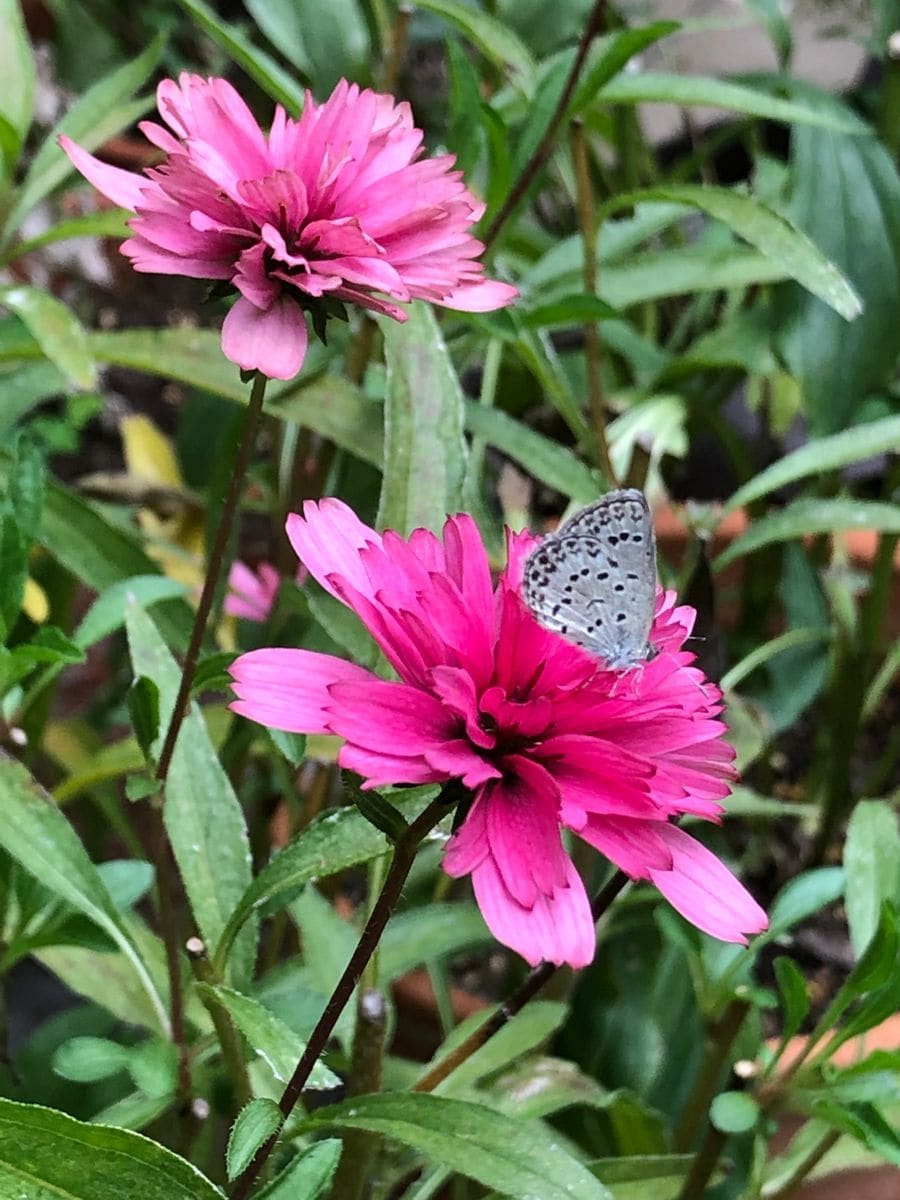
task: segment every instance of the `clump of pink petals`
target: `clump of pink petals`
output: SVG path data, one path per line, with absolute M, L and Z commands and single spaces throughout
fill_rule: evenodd
M 451 156 L 423 158 L 423 134 L 414 125 L 409 105 L 342 80 L 321 106 L 308 93 L 300 120 L 290 119 L 279 105 L 267 136 L 235 89 L 226 80 L 182 74 L 179 81 L 163 80 L 157 90 L 158 111 L 168 127 L 145 121 L 139 128 L 166 156 L 161 165 L 138 175 L 103 163 L 63 135 L 59 142 L 79 171 L 113 202 L 135 213 L 123 250 L 137 270 L 226 281 L 240 294 L 223 323 L 222 342 L 225 355 L 243 368 L 281 379 L 291 379 L 303 365 L 308 339 L 305 311 L 328 299 L 353 303 L 403 322 L 407 314 L 392 301 L 422 300 L 460 310 L 485 311 L 509 305 L 518 293 L 512 286 L 485 278 L 478 258 L 484 246 L 468 232 L 485 209 L 466 188 Z
M 281 582 L 281 577 L 276 567 L 268 562 L 260 562 L 255 571 L 241 560 L 235 560 L 229 570 L 228 589 L 224 603 L 224 612 L 229 615 L 258 623 L 265 623 L 269 616 L 275 603 Z M 301 587 L 309 573 L 301 565 L 296 574 L 296 583 Z
M 447 846 L 443 866 L 452 877 L 471 875 L 477 902 L 493 934 L 533 964 L 543 959 L 579 967 L 593 959 L 595 936 L 586 890 L 560 839 L 562 825 L 574 831 L 635 879 L 648 880 L 691 922 L 716 938 L 741 943 L 767 926 L 765 914 L 735 877 L 708 849 L 670 821 L 683 813 L 715 821 L 735 774 L 722 720 L 719 690 L 702 676 L 682 647 L 693 626 L 694 610 L 675 606 L 674 593 L 659 593 L 651 640 L 660 652 L 638 672 L 614 673 L 585 651 L 539 625 L 520 597 L 523 562 L 533 541 L 530 535 L 508 535 L 509 563 L 494 587 L 482 538 L 469 515 L 448 518 L 441 539 L 427 531 L 376 534 L 339 500 L 325 499 L 288 518 L 287 535 L 313 578 L 359 615 L 399 678 L 389 681 L 340 658 L 301 649 L 264 648 L 243 655 L 232 665 L 237 712 L 268 726 L 294 732 L 338 734 L 344 741 L 338 761 L 364 777 L 367 787 L 459 781 L 473 793 L 469 812 Z

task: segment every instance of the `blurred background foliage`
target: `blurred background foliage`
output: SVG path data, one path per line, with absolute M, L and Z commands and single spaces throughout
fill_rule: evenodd
M 900 731 L 897 452 L 900 447 L 900 6 L 895 3 L 608 4 L 571 98 L 562 101 L 591 0 L 329 0 L 153 0 L 131 9 L 107 0 L 0 1 L 0 625 L 6 641 L 0 656 L 2 958 L 8 1051 L 0 1075 L 2 1096 L 128 1130 L 144 1129 L 221 1181 L 225 1131 L 248 1095 L 271 1100 L 347 959 L 386 845 L 351 806 L 332 837 L 322 815 L 340 801 L 332 744 L 270 738 L 226 713 L 222 672 L 236 649 L 286 642 L 375 661 L 364 631 L 318 587 L 297 585 L 283 517 L 308 496 L 339 494 L 367 521 L 437 527 L 447 511 L 474 511 L 499 565 L 503 523 L 540 529 L 617 481 L 645 488 L 656 510 L 661 576 L 701 613 L 697 656 L 723 686 L 743 777 L 724 827 L 708 835 L 770 909 L 773 928 L 746 950 L 712 943 L 636 887 L 612 911 L 594 965 L 527 1008 L 439 1091 L 473 1109 L 430 1110 L 410 1088 L 427 1056 L 439 1056 L 521 977 L 521 966 L 493 948 L 471 900 L 440 875 L 437 847 L 426 847 L 380 956 L 377 983 L 389 998 L 385 1083 L 395 1107 L 370 1112 L 382 1122 L 371 1196 L 540 1195 L 525 1156 L 508 1178 L 483 1146 L 459 1162 L 489 1108 L 511 1140 L 545 1135 L 593 1173 L 594 1191 L 573 1175 L 568 1194 L 663 1200 L 701 1196 L 785 1199 L 809 1176 L 899 1158 L 900 1066 L 896 1039 L 876 1050 L 853 1042 L 900 1007 L 898 960 Z M 146 761 L 184 649 L 246 390 L 219 350 L 221 311 L 194 282 L 131 276 L 114 251 L 126 217 L 77 184 L 54 139 L 62 130 L 123 167 L 153 163 L 135 123 L 152 110 L 154 81 L 184 70 L 228 75 L 266 123 L 274 101 L 297 113 L 307 87 L 321 99 L 342 75 L 408 97 L 432 151 L 452 151 L 485 204 L 491 270 L 522 289 L 516 308 L 486 316 L 418 311 L 403 328 L 355 317 L 311 350 L 300 378 L 273 388 L 231 557 L 276 563 L 285 580 L 265 626 L 221 617 L 205 648 L 181 806 L 168 825 L 192 914 L 217 957 L 213 982 L 186 977 L 193 1091 L 208 1107 L 190 1122 L 180 1110 L 148 848 Z M 301 1196 L 327 1195 L 334 1163 L 318 1134 L 368 1110 L 337 1090 L 353 1071 L 354 1013 L 345 1014 L 318 1085 L 336 1105 L 289 1128 L 281 1184 Z M 63 1144 L 76 1172 L 89 1177 L 98 1145 L 111 1157 L 134 1146 L 49 1116 L 0 1109 L 0 1123 L 30 1122 L 34 1177 L 49 1179 Z M 240 1032 L 250 1074 L 240 1087 L 225 1071 L 216 1036 L 223 1007 Z M 208 1194 L 153 1149 L 145 1161 L 188 1196 Z M 424 387 L 443 426 L 465 434 L 442 441 L 416 409 Z M 790 1144 L 771 1138 L 789 1117 L 806 1122 Z M 212 910 L 234 914 L 224 928 L 204 925 Z M 249 836 L 255 879 L 238 852 Z M 414 1000 L 424 967 L 429 1005 Z M 549 133 L 547 158 L 524 176 Z M 36 778 L 57 803 L 36 802 Z

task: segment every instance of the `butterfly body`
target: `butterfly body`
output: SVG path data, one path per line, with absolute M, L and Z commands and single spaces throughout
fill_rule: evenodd
M 545 537 L 528 557 L 524 565 L 523 598 L 541 625 L 556 632 L 600 658 L 612 670 L 627 670 L 651 658 L 653 649 L 649 641 L 655 606 L 656 582 L 655 547 L 652 522 L 645 497 L 637 488 L 610 492 L 591 505 L 579 511 L 556 532 Z

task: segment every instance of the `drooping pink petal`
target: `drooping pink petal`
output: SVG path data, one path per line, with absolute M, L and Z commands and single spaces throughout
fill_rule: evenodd
M 306 354 L 308 335 L 303 312 L 295 302 L 286 296 L 281 296 L 267 309 L 260 309 L 242 296 L 231 308 L 224 321 L 222 331 L 222 346 L 225 356 L 245 370 L 256 370 L 271 378 L 289 380 L 299 372 Z
M 60 135 L 58 140 L 60 145 L 78 171 L 88 179 L 100 192 L 114 203 L 133 212 L 141 202 L 142 191 L 147 185 L 147 180 L 141 176 L 112 166 L 103 162 L 86 151 L 66 135 Z
M 672 825 L 666 825 L 657 831 L 672 855 L 671 869 L 650 869 L 650 879 L 676 910 L 699 929 L 723 941 L 747 944 L 748 936 L 762 932 L 768 925 L 766 914 L 737 879 L 711 851 L 682 830 Z
M 566 858 L 566 881 L 550 894 L 539 894 L 532 908 L 521 905 L 508 891 L 495 861 L 489 855 L 472 872 L 474 894 L 485 921 L 497 939 L 517 952 L 533 967 L 544 960 L 560 965 L 567 964 L 577 969 L 587 965 L 593 958 L 595 943 L 594 925 L 587 896 L 582 882 L 572 863 Z

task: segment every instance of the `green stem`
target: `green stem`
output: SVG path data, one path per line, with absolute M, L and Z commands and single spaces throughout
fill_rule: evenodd
M 878 132 L 886 148 L 894 160 L 900 152 L 900 58 L 888 51 L 884 60 L 884 76 L 881 97 L 881 109 L 878 122 Z
M 377 989 L 361 987 L 358 995 L 356 1024 L 347 1096 L 357 1096 L 377 1093 L 381 1087 L 387 1007 L 383 994 Z M 378 1136 L 363 1130 L 349 1130 L 343 1134 L 343 1150 L 331 1190 L 332 1200 L 360 1200 L 363 1195 L 378 1142 Z
M 241 1109 L 253 1096 L 241 1040 L 227 1010 L 200 988 L 201 999 L 211 1017 L 228 1074 L 234 1087 L 236 1106 Z M 221 981 L 207 955 L 205 944 L 198 936 L 188 939 L 187 948 L 195 979 L 212 987 Z
M 568 78 L 541 140 L 510 189 L 500 210 L 493 219 L 484 238 L 485 247 L 490 248 L 509 218 L 515 211 L 551 154 L 556 134 L 565 117 L 586 61 L 592 43 L 605 24 L 606 0 L 597 0 L 586 22 Z
M 593 192 L 587 144 L 583 123 L 577 120 L 572 122 L 570 134 L 573 164 L 576 182 L 577 203 L 583 243 L 583 280 L 585 294 L 596 296 L 598 283 L 597 258 L 597 236 Z M 598 463 L 610 487 L 618 487 L 618 481 L 611 457 L 606 431 L 606 410 L 601 368 L 601 347 L 598 323 L 592 320 L 584 324 L 585 354 L 589 401 Z
M 265 376 L 255 374 L 240 443 L 208 560 L 205 580 L 195 616 L 177 695 L 155 773 L 160 785 L 164 789 L 175 746 L 187 709 L 205 631 L 222 568 L 231 530 L 261 414 L 267 380 Z M 171 1027 L 172 1039 L 178 1053 L 179 1097 L 182 1113 L 190 1111 L 191 1084 L 185 1025 L 185 1006 L 179 947 L 179 933 L 175 894 L 178 881 L 172 858 L 163 816 L 163 803 L 151 806 L 156 826 L 151 841 L 156 877 L 157 904 L 161 935 L 165 948 L 170 997 Z
M 736 999 L 731 1001 L 722 1017 L 710 1030 L 707 1040 L 705 1059 L 698 1073 L 674 1134 L 673 1147 L 676 1153 L 686 1152 L 693 1144 L 701 1123 L 718 1088 L 721 1075 L 732 1046 L 742 1026 L 750 1007 L 748 1001 Z
M 396 843 L 393 857 L 384 884 L 354 951 L 307 1042 L 306 1047 L 279 1101 L 279 1106 L 285 1119 L 290 1115 L 298 1101 L 313 1069 L 325 1047 L 340 1016 L 350 999 L 362 972 L 374 951 L 393 912 L 414 861 L 419 844 L 447 811 L 446 799 L 441 796 L 431 803 L 408 827 Z M 277 1142 L 277 1133 L 263 1143 L 251 1162 L 236 1182 L 230 1200 L 246 1200 L 254 1182 L 269 1158 Z
M 797 1188 L 837 1142 L 843 1134 L 840 1130 L 831 1129 L 825 1133 L 821 1139 L 797 1165 L 785 1182 L 775 1193 L 769 1196 L 766 1200 L 790 1200 Z
M 702 1200 L 707 1185 L 715 1170 L 727 1141 L 727 1135 L 709 1125 L 704 1139 L 676 1200 Z
M 208 619 L 218 584 L 231 531 L 262 411 L 267 381 L 267 376 L 255 373 L 239 447 L 212 547 L 208 556 L 206 576 L 195 616 L 189 644 L 184 663 L 178 692 L 155 773 L 158 780 L 163 784 L 166 780 L 178 735 L 186 713 Z

